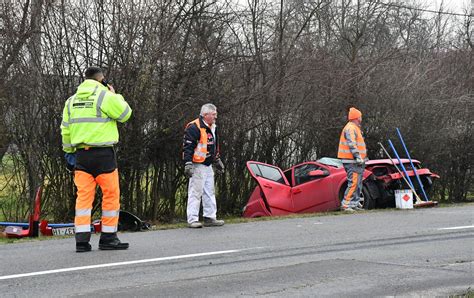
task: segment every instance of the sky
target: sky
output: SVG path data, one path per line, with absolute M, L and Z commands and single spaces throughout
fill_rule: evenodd
M 401 2 L 410 7 L 413 3 L 419 3 L 423 5 L 424 9 L 434 10 L 438 10 L 441 3 L 442 3 L 446 10 L 452 13 L 465 14 L 465 8 L 469 11 L 471 10 L 471 7 L 474 7 L 474 0 L 402 0 Z M 242 6 L 246 7 L 249 0 L 231 0 L 231 2 L 237 3 Z M 380 0 L 387 3 L 394 1 L 392 0 Z M 278 2 L 280 0 L 273 0 Z
M 474 5 L 474 0 L 422 0 L 418 0 L 417 2 L 428 5 L 428 9 L 438 10 L 440 4 L 443 3 L 443 4 L 450 12 L 464 14 L 466 9 L 470 10 Z

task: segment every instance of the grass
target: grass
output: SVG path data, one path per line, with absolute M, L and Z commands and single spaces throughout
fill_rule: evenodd
M 251 222 L 280 220 L 293 218 L 297 218 L 316 217 L 328 215 L 339 215 L 343 213 L 337 211 L 333 212 L 317 213 L 299 214 L 284 216 L 267 217 L 251 218 L 247 218 L 232 216 L 224 217 L 225 223 L 228 224 L 246 223 Z M 182 222 L 165 224 L 155 223 L 152 224 L 152 230 L 164 230 L 182 228 L 187 228 L 187 222 Z
M 299 214 L 284 216 L 267 217 L 251 218 L 245 218 L 233 216 L 224 217 L 226 224 L 232 224 L 253 222 L 281 220 L 293 218 L 299 218 L 318 217 L 334 215 L 341 215 L 345 213 L 337 211 L 333 212 L 315 213 Z M 18 243 L 22 243 L 36 241 L 52 240 L 56 239 L 67 238 L 72 238 L 72 236 L 40 236 L 37 238 L 23 238 L 19 239 L 11 238 L 5 238 L 2 231 L 0 234 L 0 245 L 5 244 Z M 187 228 L 187 222 L 183 221 L 184 222 L 168 223 L 161 223 L 157 222 L 152 224 L 151 231 L 166 230 L 183 228 Z M 371 210 L 370 212 L 377 212 L 381 210 Z
M 22 238 L 18 239 L 12 238 L 6 238 L 2 235 L 0 235 L 0 245 L 4 244 L 21 243 L 38 241 L 53 240 L 65 238 L 71 238 L 74 236 L 56 236 L 52 237 L 48 236 L 40 236 L 36 238 Z
M 253 222 L 268 221 L 281 220 L 294 218 L 298 218 L 321 217 L 327 216 L 348 215 L 339 211 L 334 211 L 332 212 L 309 213 L 303 214 L 296 214 L 284 216 L 267 217 L 251 218 L 246 218 L 234 216 L 229 216 L 223 218 L 227 224 L 232 224 Z M 73 236 L 41 236 L 37 238 L 24 238 L 20 239 L 8 238 L 3 237 L 2 233 L 0 233 L 0 245 L 4 244 L 17 243 L 21 243 L 35 241 L 51 240 L 56 239 L 66 238 L 70 238 Z M 187 228 L 187 222 L 183 221 L 182 222 L 170 223 L 160 223 L 158 222 L 152 223 L 151 231 Z M 373 213 L 385 211 L 398 211 L 394 209 L 379 209 L 377 210 L 365 211 Z
M 448 297 L 459 298 L 474 298 L 474 289 L 472 289 L 469 287 L 465 292 L 458 294 L 451 295 Z
M 438 203 L 438 207 L 455 207 L 469 205 L 473 203 L 474 202 L 462 202 L 458 203 L 444 202 L 442 203 Z
M 331 212 L 308 213 L 302 214 L 296 214 L 284 216 L 249 218 L 245 218 L 237 216 L 229 216 L 221 218 L 228 224 L 232 224 L 253 222 L 268 221 L 282 220 L 296 218 L 306 218 L 317 217 L 350 215 L 350 214 L 337 211 L 333 211 Z M 5 238 L 0 227 L 0 245 L 4 244 L 17 243 L 58 239 L 65 238 L 70 238 L 73 236 L 56 236 L 52 237 L 48 236 L 41 236 L 37 238 L 29 238 L 15 239 Z M 152 222 L 152 231 L 186 228 L 188 223 L 183 220 L 175 223 L 168 223 Z M 446 208 L 469 205 L 473 203 L 440 203 L 437 208 Z M 362 212 L 365 213 L 397 212 L 403 212 L 403 210 L 392 208 L 387 209 L 378 209 Z M 474 296 L 467 296 L 473 298 Z

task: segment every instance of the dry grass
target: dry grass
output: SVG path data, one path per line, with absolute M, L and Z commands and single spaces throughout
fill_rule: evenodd
M 233 216 L 231 217 L 224 217 L 226 224 L 231 224 L 252 222 L 281 220 L 295 218 L 309 218 L 331 216 L 341 216 L 352 215 L 349 213 L 345 213 L 338 211 L 333 211 L 331 212 L 310 213 L 302 214 L 296 214 L 285 216 L 268 217 L 250 218 L 245 218 Z M 35 238 L 12 239 L 6 238 L 0 226 L 0 244 L 18 243 L 34 241 L 51 240 L 61 238 L 69 238 L 72 236 L 60 236 L 48 237 L 46 236 Z M 180 221 L 173 223 L 169 223 L 151 222 L 152 226 L 151 230 L 164 230 L 186 228 L 188 224 L 184 221 Z M 390 209 L 380 209 L 358 212 L 359 214 L 389 212 L 405 212 L 402 210 L 392 208 Z M 457 204 L 441 204 L 436 208 L 445 208 L 463 206 L 473 204 L 471 203 L 459 203 Z

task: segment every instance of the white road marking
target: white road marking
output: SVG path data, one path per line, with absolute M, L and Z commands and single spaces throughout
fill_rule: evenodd
M 466 229 L 474 228 L 474 225 L 470 225 L 472 226 L 462 226 L 454 227 L 440 228 L 437 230 L 451 230 Z
M 324 224 L 322 222 L 316 222 L 314 223 L 315 225 Z
M 42 271 L 19 274 L 0 276 L 0 280 L 4 280 L 11 279 L 34 276 L 44 275 L 57 273 L 68 272 L 91 269 L 111 267 L 128 265 L 163 261 L 172 260 L 191 258 L 205 256 L 218 255 L 234 253 L 240 252 L 249 249 L 238 249 L 236 250 L 231 250 L 210 252 L 182 255 L 166 257 L 139 260 L 110 263 L 93 265 L 67 268 L 58 269 Z

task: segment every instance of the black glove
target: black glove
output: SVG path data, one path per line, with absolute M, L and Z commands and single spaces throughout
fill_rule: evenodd
M 225 169 L 224 165 L 220 158 L 218 158 L 214 160 L 213 164 L 215 171 L 219 174 L 223 174 L 225 170 Z
M 66 153 L 64 157 L 65 157 L 66 161 L 66 168 L 68 171 L 69 172 L 73 172 L 75 168 L 76 162 L 76 153 Z
M 192 162 L 186 162 L 184 169 L 184 171 L 185 175 L 189 178 L 191 178 L 194 172 L 194 167 Z

